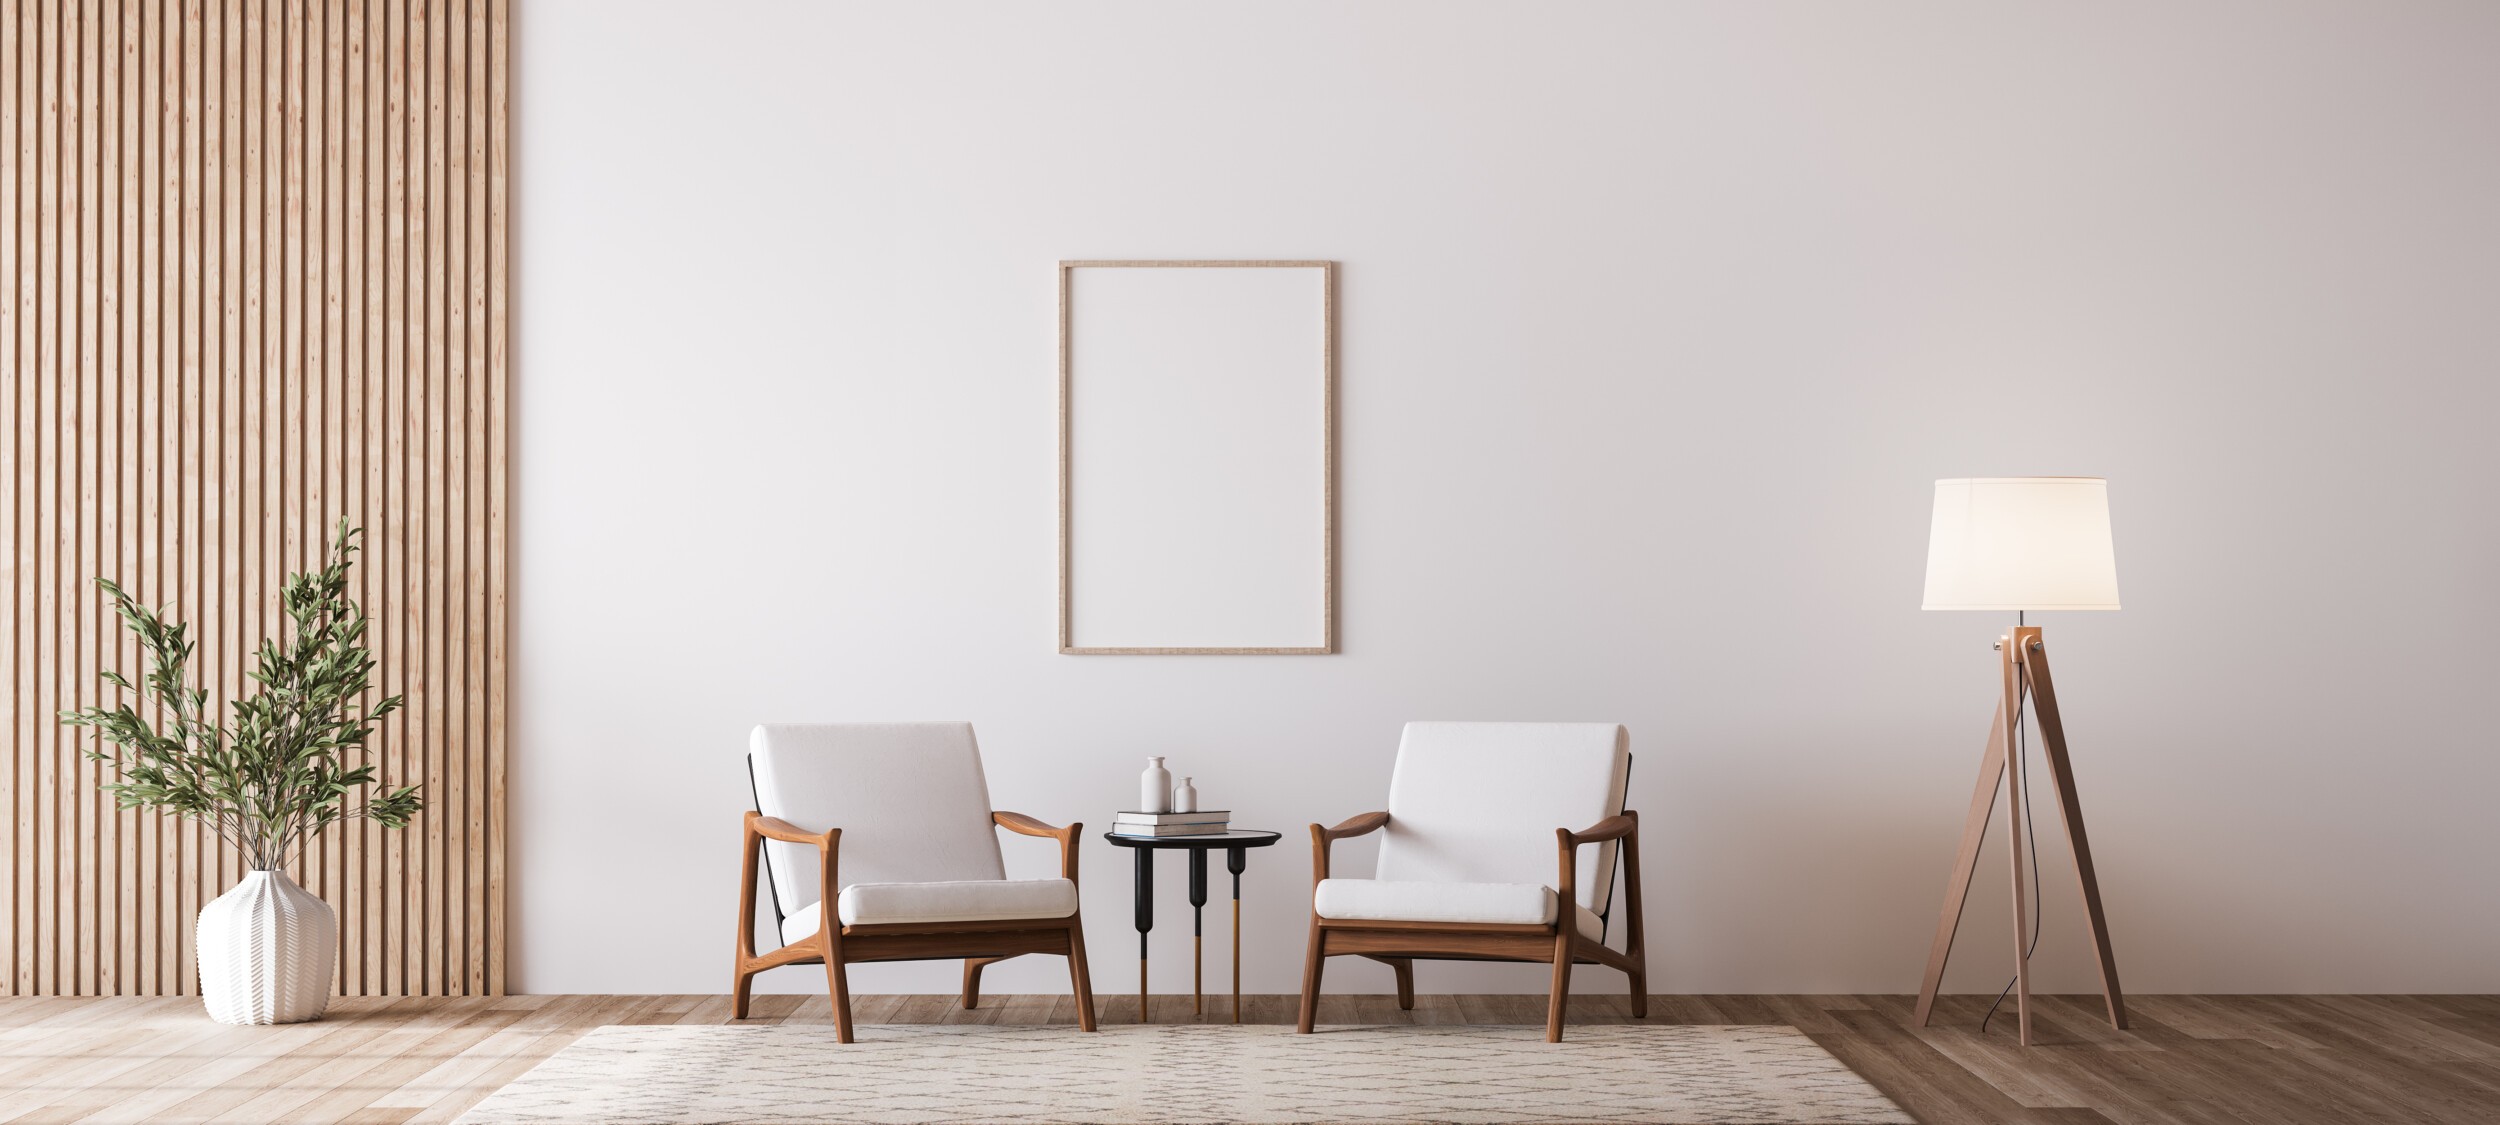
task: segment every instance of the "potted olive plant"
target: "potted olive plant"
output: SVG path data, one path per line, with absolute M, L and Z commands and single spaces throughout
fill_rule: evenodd
M 286 1023 L 318 1018 L 328 1003 L 336 951 L 336 915 L 324 901 L 296 885 L 285 872 L 289 861 L 333 823 L 362 818 L 400 829 L 423 807 L 415 787 L 370 791 L 378 773 L 371 764 L 349 765 L 347 751 L 365 745 L 377 721 L 401 706 L 401 697 L 368 700 L 375 662 L 363 644 L 368 620 L 346 592 L 358 534 L 341 523 L 322 570 L 288 577 L 280 594 L 287 622 L 279 637 L 263 641 L 248 677 L 258 688 L 227 707 L 212 706 L 208 691 L 187 681 L 194 645 L 184 624 L 170 624 L 109 579 L 98 579 L 144 651 L 148 670 L 137 684 L 111 670 L 102 677 L 124 696 L 118 705 L 63 712 L 66 724 L 95 728 L 98 737 L 89 757 L 116 767 L 121 780 L 101 786 L 124 808 L 154 807 L 209 825 L 240 852 L 250 868 L 240 884 L 201 909 L 195 943 L 202 995 L 211 1017 L 229 1024 Z

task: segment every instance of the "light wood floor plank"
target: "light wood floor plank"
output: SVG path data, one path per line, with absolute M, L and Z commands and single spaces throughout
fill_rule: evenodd
M 135 1029 L 127 1036 L 106 1037 L 98 1042 L 111 1045 L 102 1051 L 88 1051 L 88 1065 L 80 1066 L 64 1059 L 40 1068 L 32 1079 L 16 1074 L 0 1075 L 0 1109 L 0 1122 L 22 1121 L 39 1109 L 67 1107 L 103 1108 L 133 1088 L 152 1088 L 175 1080 L 201 1062 L 200 1048 L 218 1036 L 218 1028 L 197 1028 L 173 1034 Z
M 399 1054 L 376 1059 L 357 1059 L 363 1066 L 333 1089 L 299 1106 L 288 1118 L 298 1123 L 343 1122 L 371 1109 L 380 1095 L 397 1089 L 448 1058 L 458 1056 L 496 1032 L 504 1030 L 520 1017 L 519 1011 L 486 1009 L 472 1014 L 467 1021 L 423 1036 Z
M 2131 997 L 2135 1027 L 2119 1033 L 2098 1020 L 2098 997 L 2043 997 L 2035 1048 L 2014 1045 L 2009 1019 L 1977 1031 L 1990 996 L 1946 997 L 1931 1028 L 1912 1028 L 1908 996 L 1654 996 L 1649 1023 L 1780 1023 L 1799 1027 L 1919 1117 L 1937 1125 L 2256 1125 L 2321 1123 L 2483 1125 L 2500 1120 L 2500 1010 L 2490 997 Z M 339 999 L 324 1022 L 273 1028 L 229 1028 L 207 1022 L 194 997 L 0 999 L 0 1123 L 299 1122 L 327 1125 L 421 1125 L 447 1121 L 590 1029 L 616 1023 L 722 1023 L 729 1009 L 724 995 Z M 1387 996 L 1329 994 L 1320 1006 L 1322 1023 L 1355 1035 L 1364 1024 L 1542 1024 L 1541 995 L 1424 995 L 1406 1012 Z M 860 1023 L 1074 1024 L 1073 999 L 1050 993 L 989 995 L 969 1013 L 951 996 L 859 996 L 854 1009 Z M 759 995 L 751 1022 L 829 1027 L 832 1013 L 824 996 Z M 1156 1023 L 1229 1022 L 1229 997 L 1210 997 L 1204 1017 L 1192 1017 L 1187 997 L 1158 994 L 1152 1010 Z M 1631 1023 L 1625 996 L 1598 991 L 1574 1000 L 1571 1018 L 1578 1023 Z M 1298 997 L 1244 996 L 1246 1023 L 1291 1024 Z M 1135 998 L 1104 994 L 1100 1011 L 1108 1026 L 1135 1022 Z

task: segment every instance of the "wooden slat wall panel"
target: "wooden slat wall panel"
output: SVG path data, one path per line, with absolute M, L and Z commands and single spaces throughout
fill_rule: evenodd
M 277 625 L 280 578 L 317 560 L 329 527 L 342 515 L 369 530 L 358 576 L 386 692 L 406 693 L 411 705 L 386 723 L 374 751 L 388 781 L 423 783 L 430 809 L 404 833 L 351 825 L 306 851 L 294 876 L 340 912 L 343 994 L 500 994 L 504 988 L 504 874 L 508 104 L 508 0 L 0 0 L 0 483 L 0 736 L 8 746 L 0 771 L 0 991 L 24 995 L 171 994 L 195 991 L 190 925 L 198 909 L 241 875 L 240 858 L 199 827 L 117 809 L 97 786 L 111 779 L 55 715 L 104 700 L 101 669 L 137 670 L 139 657 L 92 583 L 109 575 L 195 627 L 198 678 L 226 698 L 241 690 L 252 650 Z

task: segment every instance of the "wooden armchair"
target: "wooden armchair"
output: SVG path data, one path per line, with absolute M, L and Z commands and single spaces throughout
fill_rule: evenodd
M 846 970 L 851 963 L 964 958 L 962 1004 L 977 1007 L 982 968 L 1001 960 L 1032 953 L 1067 956 L 1082 1030 L 1097 1028 L 1076 894 L 1081 822 L 1057 829 L 1020 813 L 992 811 L 969 723 L 758 726 L 751 737 L 750 766 L 759 810 L 745 814 L 740 908 L 735 956 L 732 1019 L 747 1017 L 753 976 L 776 966 L 824 963 L 840 1042 L 851 1043 L 854 1035 Z M 996 829 L 1059 841 L 1060 878 L 1006 880 Z M 758 955 L 754 936 L 759 859 L 764 865 L 781 947 Z
M 1627 733 L 1618 725 L 1573 723 L 1410 723 L 1405 730 L 1391 786 L 1389 810 L 1358 815 L 1332 828 L 1313 823 L 1314 897 L 1298 1031 L 1312 1031 L 1325 958 L 1359 954 L 1393 968 L 1401 1009 L 1412 1008 L 1414 960 L 1484 960 L 1550 963 L 1553 967 L 1546 1039 L 1560 1042 L 1573 965 L 1598 963 L 1628 973 L 1632 1014 L 1646 1017 L 1646 969 L 1638 859 L 1638 815 L 1623 809 L 1630 765 Z M 1374 879 L 1332 877 L 1329 858 L 1334 841 L 1384 831 Z M 1617 854 L 1621 856 L 1628 910 L 1625 949 L 1619 953 L 1604 942 Z M 1542 850 L 1546 832 L 1555 840 L 1555 853 Z

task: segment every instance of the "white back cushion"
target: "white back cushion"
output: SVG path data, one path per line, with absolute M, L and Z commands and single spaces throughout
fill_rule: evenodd
M 836 871 L 842 885 L 1004 879 L 1004 870 L 977 746 L 970 723 L 760 725 L 751 733 L 750 759 L 759 811 L 811 832 L 841 828 Z M 786 917 L 819 900 L 821 879 L 814 847 L 766 841 L 767 861 L 779 912 Z
M 1416 722 L 1406 725 L 1391 781 L 1388 822 L 1375 867 L 1378 879 L 1423 882 L 1528 883 L 1555 886 L 1558 879 L 1556 829 L 1581 830 L 1622 811 L 1630 761 L 1628 733 L 1620 724 Z M 1581 848 L 1574 880 L 1578 904 L 1593 910 L 1604 910 L 1615 866 L 1614 842 Z

